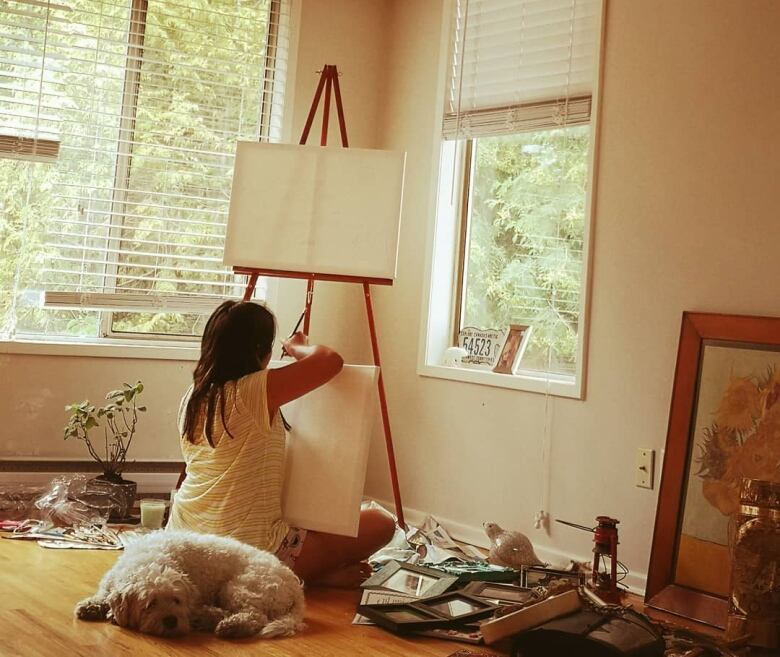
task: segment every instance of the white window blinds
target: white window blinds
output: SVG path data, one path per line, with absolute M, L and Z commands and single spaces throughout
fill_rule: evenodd
M 153 298 L 163 296 L 214 298 L 236 296 L 242 281 L 221 264 L 236 139 L 274 139 L 280 136 L 287 56 L 289 12 L 288 0 L 83 0 L 0 0 L 0 136 L 0 156 L 6 151 L 34 150 L 28 143 L 45 134 L 58 142 L 59 155 L 46 172 L 35 171 L 29 211 L 37 215 L 25 225 L 38 250 L 34 258 L 20 258 L 17 266 L 28 269 L 14 277 L 28 287 L 81 294 L 128 294 L 138 306 L 139 295 Z M 35 276 L 28 270 L 34 260 Z
M 59 3 L 30 0 L 6 0 L 0 4 L 0 26 L 3 30 L 3 48 L 0 54 L 0 156 L 38 161 L 44 161 L 56 158 L 59 148 L 58 129 L 54 118 L 40 101 L 44 87 L 50 83 L 43 63 L 45 56 L 50 26 L 60 26 L 67 23 L 69 7 Z
M 516 133 L 589 122 L 591 96 L 598 45 L 598 28 L 602 0 L 455 0 L 452 30 L 450 65 L 443 129 L 445 139 Z

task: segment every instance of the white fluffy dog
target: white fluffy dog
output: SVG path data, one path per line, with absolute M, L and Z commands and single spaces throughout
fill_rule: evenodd
M 95 595 L 78 603 L 74 612 L 78 618 L 86 620 L 103 620 L 111 618 L 120 626 L 159 636 L 180 636 L 194 629 L 212 632 L 223 638 L 238 638 L 259 635 L 265 638 L 293 634 L 303 628 L 304 600 L 302 584 L 295 574 L 273 555 L 230 538 L 180 531 L 156 531 L 129 544 L 111 569 L 103 577 Z

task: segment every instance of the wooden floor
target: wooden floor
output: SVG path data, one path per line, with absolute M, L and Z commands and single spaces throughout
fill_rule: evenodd
M 185 638 L 172 640 L 146 636 L 108 623 L 92 623 L 75 620 L 73 613 L 75 603 L 93 593 L 100 578 L 118 556 L 117 552 L 44 549 L 33 542 L 0 539 L 0 656 L 5 657 L 119 657 L 127 655 L 142 655 L 146 657 L 209 656 L 217 657 L 256 654 L 272 657 L 292 656 L 309 657 L 377 656 L 402 657 L 414 655 L 444 657 L 467 645 L 430 639 L 405 640 L 377 628 L 351 625 L 360 592 L 317 588 L 307 591 L 307 631 L 292 638 L 266 640 L 224 641 L 207 634 L 193 634 Z

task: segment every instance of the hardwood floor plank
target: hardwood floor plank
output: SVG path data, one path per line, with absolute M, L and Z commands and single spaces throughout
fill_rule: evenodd
M 307 591 L 307 629 L 296 637 L 268 640 L 224 641 L 210 635 L 197 633 L 175 640 L 151 637 L 110 624 L 79 621 L 72 615 L 75 604 L 95 591 L 98 581 L 120 554 L 116 552 L 43 549 L 33 542 L 0 539 L 0 657 L 121 657 L 139 655 L 146 657 L 236 657 L 256 653 L 269 657 L 343 657 L 347 655 L 386 657 L 446 657 L 465 644 L 424 638 L 411 640 L 388 633 L 376 627 L 351 625 L 360 592 L 332 589 L 312 589 Z

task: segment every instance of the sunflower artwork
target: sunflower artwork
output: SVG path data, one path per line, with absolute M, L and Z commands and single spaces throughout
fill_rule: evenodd
M 678 583 L 720 596 L 728 595 L 729 575 L 729 524 L 739 509 L 739 493 L 742 477 L 780 482 L 780 352 L 774 348 L 728 345 L 705 341 L 698 389 L 683 516 L 674 578 Z

